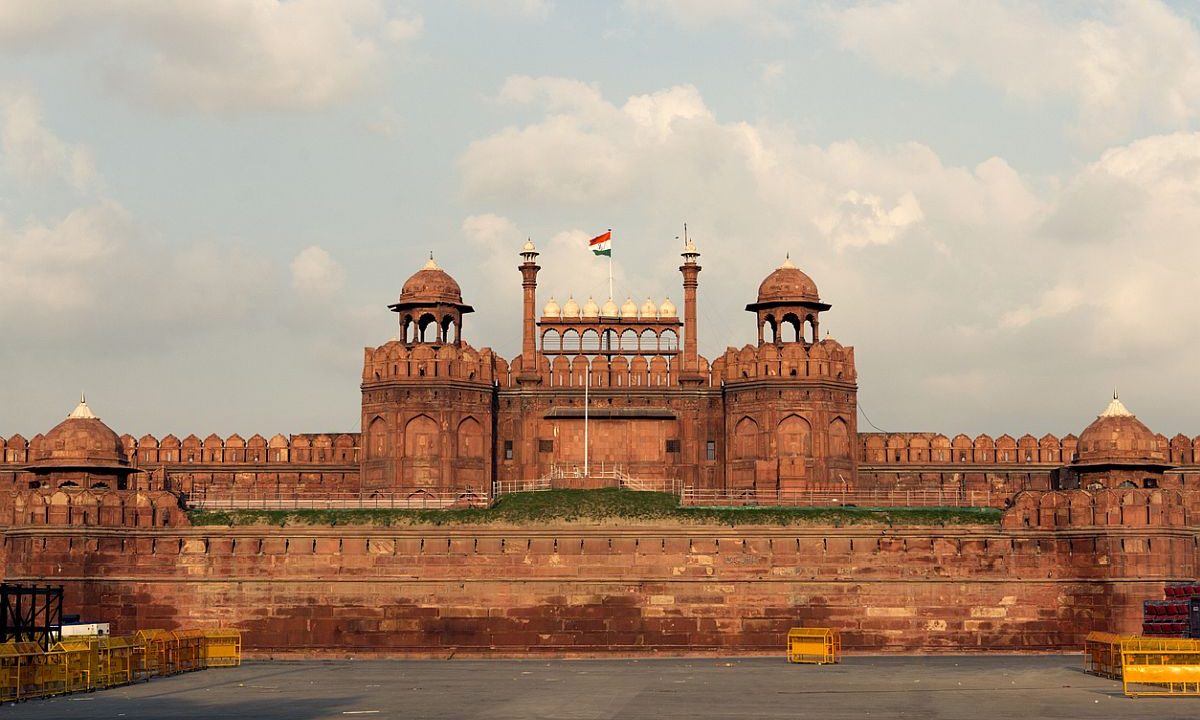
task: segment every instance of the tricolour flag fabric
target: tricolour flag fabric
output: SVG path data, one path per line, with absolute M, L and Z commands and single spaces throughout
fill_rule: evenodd
M 589 241 L 589 246 L 593 253 L 598 256 L 606 256 L 611 257 L 611 231 L 607 231 Z

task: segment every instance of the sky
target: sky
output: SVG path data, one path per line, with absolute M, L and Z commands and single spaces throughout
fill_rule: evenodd
M 801 3 L 765 0 L 485 1 L 281 0 L 8 0 L 0 5 L 0 435 L 43 433 L 67 415 L 85 390 L 92 409 L 118 432 L 187 435 L 357 431 L 362 350 L 396 337 L 397 319 L 386 307 L 432 251 L 477 311 L 464 319 L 463 340 L 513 358 L 520 353 L 520 248 L 527 237 L 541 250 L 538 301 L 607 297 L 608 266 L 585 250 L 587 238 L 612 228 L 615 299 L 682 301 L 678 240 L 685 222 L 700 253 L 699 347 L 708 359 L 756 340 L 754 318 L 744 310 L 761 280 L 788 256 L 816 281 L 828 310 L 820 326 L 857 353 L 861 430 L 1032 434 L 1078 432 L 1103 410 L 1115 387 L 1126 405 L 1158 433 L 1200 435 L 1200 300 L 1200 11 L 1192 4 L 1142 0 L 1027 2 L 1020 0 L 902 0 Z

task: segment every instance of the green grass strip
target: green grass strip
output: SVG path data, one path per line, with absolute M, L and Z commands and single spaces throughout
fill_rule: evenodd
M 612 488 L 595 490 L 556 490 L 505 495 L 488 509 L 407 510 L 391 509 L 190 511 L 187 515 L 193 525 L 247 526 L 252 525 L 366 526 L 537 525 L 578 522 L 631 521 L 734 526 L 753 525 L 784 526 L 802 525 L 835 527 L 860 525 L 912 526 L 997 525 L 1002 511 L 989 508 L 856 508 L 756 507 L 718 508 L 679 507 L 676 497 L 668 493 L 640 492 Z

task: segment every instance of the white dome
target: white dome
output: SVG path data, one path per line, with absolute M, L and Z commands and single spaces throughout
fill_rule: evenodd
M 585 303 L 582 310 L 582 318 L 595 318 L 599 316 L 599 308 L 590 296 Z
M 627 319 L 638 319 L 638 310 L 637 305 L 628 296 L 625 302 L 621 307 L 620 312 L 622 318 Z
M 545 306 L 542 313 L 543 317 L 561 318 L 562 314 L 562 310 L 553 297 L 551 297 Z
M 656 319 L 658 316 L 658 309 L 654 302 L 648 297 L 641 307 L 640 312 L 640 317 L 643 319 Z
M 601 309 L 601 317 L 612 318 L 617 317 L 619 311 L 617 306 L 611 297 L 609 297 Z
M 675 306 L 667 297 L 659 307 L 659 316 L 662 318 L 673 318 L 677 316 L 677 311 Z
M 563 308 L 562 317 L 567 318 L 578 318 L 580 315 L 580 306 L 571 295 Z

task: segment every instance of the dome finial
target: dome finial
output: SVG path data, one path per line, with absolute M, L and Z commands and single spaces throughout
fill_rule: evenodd
M 1119 399 L 1115 390 L 1114 391 L 1112 401 L 1099 417 L 1126 417 L 1133 415 L 1123 404 Z
M 795 268 L 794 264 L 791 263 L 790 258 L 790 252 L 785 254 L 785 259 L 784 263 L 780 267 L 780 269 L 791 268 Z
M 422 270 L 439 270 L 441 269 L 437 264 L 434 259 L 434 254 L 431 249 L 429 252 L 429 259 L 422 268 Z
M 68 418 L 81 419 L 97 419 L 86 403 L 85 393 L 81 392 L 81 398 L 79 404 L 68 416 Z

